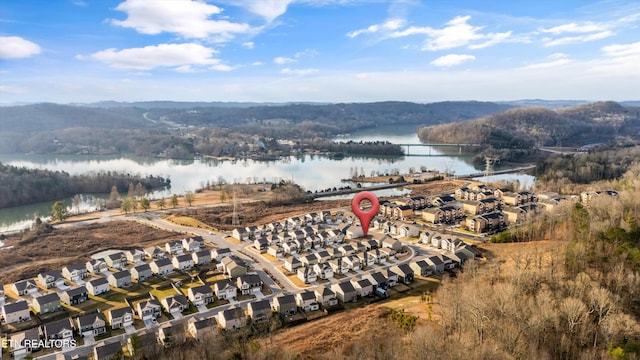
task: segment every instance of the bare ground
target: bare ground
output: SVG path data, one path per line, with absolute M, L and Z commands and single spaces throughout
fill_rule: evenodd
M 133 247 L 145 247 L 163 243 L 180 238 L 179 234 L 153 228 L 131 221 L 115 221 L 107 223 L 86 225 L 77 227 L 44 229 L 14 235 L 6 240 L 7 247 L 13 244 L 14 248 L 0 251 L 0 278 L 5 283 L 11 282 L 36 276 L 40 272 L 53 269 L 59 269 L 68 264 L 88 260 L 91 254 L 111 248 L 118 248 L 125 249 Z

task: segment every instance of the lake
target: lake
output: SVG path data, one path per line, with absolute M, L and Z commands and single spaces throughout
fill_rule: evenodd
M 240 183 L 260 181 L 276 182 L 282 180 L 291 180 L 308 190 L 312 191 L 335 187 L 346 186 L 340 180 L 349 177 L 355 170 L 366 175 L 391 173 L 395 171 L 406 172 L 411 168 L 417 171 L 422 167 L 444 171 L 449 170 L 458 175 L 468 174 L 477 172 L 471 164 L 473 154 L 458 154 L 458 147 L 411 147 L 411 154 L 431 154 L 436 156 L 370 157 L 347 157 L 337 160 L 315 155 L 293 156 L 274 161 L 258 161 L 250 160 L 222 161 L 211 159 L 179 160 L 120 155 L 112 156 L 46 155 L 0 154 L 0 162 L 11 165 L 32 168 L 66 171 L 71 174 L 80 174 L 92 171 L 114 171 L 133 174 L 161 176 L 171 178 L 171 189 L 164 191 L 157 191 L 148 195 L 152 198 L 167 197 L 174 193 L 181 194 L 201 187 L 208 182 L 216 183 L 220 176 L 230 183 Z M 416 127 L 404 126 L 396 126 L 367 129 L 335 138 L 336 141 L 368 141 L 385 140 L 395 143 L 418 144 L 419 140 L 416 133 Z M 15 230 L 30 226 L 34 216 L 45 217 L 50 212 L 52 201 L 5 209 L 0 209 L 0 232 Z M 96 208 L 95 196 L 84 195 L 81 209 L 88 210 Z M 70 205 L 72 199 L 64 199 Z M 521 176 L 512 174 L 510 178 Z M 391 189 L 389 195 L 395 192 Z

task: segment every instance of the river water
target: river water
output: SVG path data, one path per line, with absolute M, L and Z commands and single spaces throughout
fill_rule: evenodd
M 123 155 L 107 156 L 0 154 L 0 162 L 11 165 L 24 167 L 65 171 L 73 175 L 94 171 L 115 171 L 133 174 L 161 176 L 171 178 L 171 189 L 148 194 L 152 198 L 167 197 L 174 193 L 179 194 L 197 189 L 208 182 L 215 183 L 222 177 L 228 183 L 243 183 L 247 182 L 291 180 L 308 190 L 312 191 L 335 187 L 345 186 L 341 179 L 350 177 L 354 171 L 368 175 L 374 173 L 385 174 L 397 171 L 405 173 L 411 168 L 417 171 L 422 167 L 443 171 L 447 170 L 459 175 L 478 172 L 471 164 L 472 154 L 460 154 L 458 147 L 410 147 L 411 155 L 428 154 L 437 156 L 368 157 L 348 157 L 338 160 L 312 155 L 294 156 L 275 161 L 258 161 L 250 160 L 222 161 L 211 159 L 181 160 L 130 156 Z M 401 144 L 420 144 L 415 128 L 410 126 L 369 128 L 367 129 L 338 137 L 336 141 L 368 141 L 383 140 Z M 30 226 L 34 216 L 46 217 L 50 211 L 52 202 L 40 203 L 0 210 L 0 232 L 15 230 Z M 80 210 L 90 210 L 96 208 L 96 198 L 102 197 L 85 195 Z M 391 189 L 387 193 L 379 195 L 391 195 L 395 190 Z M 525 177 L 522 181 L 532 181 L 531 177 Z M 63 199 L 70 205 L 72 199 Z

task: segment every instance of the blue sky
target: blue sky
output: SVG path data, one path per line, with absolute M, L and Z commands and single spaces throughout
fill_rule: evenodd
M 425 102 L 449 100 L 508 100 L 525 99 L 640 100 L 640 2 L 623 0 L 591 1 L 506 1 L 246 0 L 198 1 L 184 0 L 6 0 L 0 2 L 0 103 L 47 102 L 139 101 L 150 100 L 288 102 L 292 101 L 359 102 L 394 100 Z

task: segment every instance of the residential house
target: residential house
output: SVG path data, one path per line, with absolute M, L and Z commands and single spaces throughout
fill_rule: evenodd
M 419 229 L 417 226 L 413 225 L 406 225 L 399 228 L 399 235 L 402 237 L 418 237 L 419 235 Z
M 284 255 L 284 250 L 279 246 L 275 244 L 270 246 L 267 249 L 267 254 L 268 254 L 276 258 L 281 257 Z
M 408 205 L 401 205 L 394 208 L 393 209 L 393 214 L 392 216 L 397 219 L 405 219 L 413 216 L 413 207 Z
M 364 232 L 362 227 L 359 225 L 351 225 L 346 229 L 345 234 L 347 239 L 353 239 L 360 238 L 364 236 Z
M 136 304 L 136 310 L 139 317 L 143 320 L 149 320 L 156 319 L 160 317 L 162 313 L 162 308 L 160 302 L 155 298 L 149 298 L 151 299 L 142 300 Z
M 438 207 L 444 206 L 445 204 L 452 203 L 456 201 L 455 197 L 451 195 L 443 195 L 435 197 L 432 201 L 432 205 Z
M 75 322 L 78 333 L 82 336 L 93 336 L 102 334 L 106 332 L 106 320 L 103 314 L 99 312 L 92 312 L 75 318 Z
M 49 294 L 43 295 L 39 297 L 34 298 L 31 304 L 35 314 L 43 314 L 57 311 L 61 309 L 61 305 L 60 296 L 55 292 Z
M 288 256 L 284 261 L 284 268 L 289 271 L 292 272 L 297 271 L 295 270 L 302 266 L 302 262 L 297 258 L 293 256 Z
M 332 258 L 331 254 L 327 251 L 323 249 L 321 249 L 316 252 L 316 257 L 318 258 L 318 262 L 325 262 L 331 259 Z
M 386 237 L 381 244 L 381 247 L 384 247 L 392 249 L 397 252 L 401 250 L 402 248 L 402 243 L 396 239 L 390 237 Z
M 172 241 L 165 243 L 165 250 L 167 254 L 176 255 L 181 255 L 185 252 L 183 250 L 182 241 L 180 240 L 174 240 L 176 241 Z
M 374 253 L 367 251 L 364 252 L 355 256 L 355 255 L 352 257 L 357 257 L 360 264 L 362 268 L 374 265 L 378 260 L 378 259 Z
M 89 296 L 87 289 L 85 285 L 72 289 L 67 290 L 60 293 L 60 301 L 67 305 L 76 305 L 84 302 L 88 300 Z
M 282 247 L 285 254 L 293 255 L 297 254 L 299 246 L 295 243 L 296 242 L 290 241 L 288 242 L 283 243 Z
M 246 229 L 250 240 L 253 239 L 255 239 L 262 236 L 262 228 L 257 226 L 249 226 L 244 229 Z
M 245 228 L 243 227 L 238 227 L 240 228 L 235 228 L 232 232 L 232 237 L 236 239 L 241 241 L 245 241 L 249 240 L 249 234 Z
M 209 317 L 195 316 L 197 317 L 191 317 L 187 322 L 187 332 L 190 336 L 196 340 L 204 340 L 209 339 L 216 335 L 217 331 L 218 332 L 216 319 L 213 316 Z
M 388 253 L 381 251 L 383 249 L 376 249 L 371 251 L 370 252 L 369 250 L 368 255 L 372 255 L 375 259 L 375 263 L 379 264 L 383 264 L 387 259 L 388 257 Z M 385 248 L 383 248 L 389 250 L 391 249 Z
M 250 318 L 256 323 L 266 321 L 271 318 L 271 308 L 269 300 L 258 300 L 249 303 L 247 307 L 247 313 Z
M 487 213 L 470 218 L 467 219 L 466 224 L 467 228 L 471 231 L 482 233 L 486 232 L 491 233 L 502 230 L 502 229 L 506 228 L 506 219 L 505 215 L 500 212 L 494 212 L 490 213 Z
M 297 269 L 297 277 L 306 284 L 314 282 L 317 280 L 317 274 L 313 269 L 312 267 L 301 267 Z
M 144 249 L 145 254 L 148 258 L 152 260 L 165 258 L 166 254 L 163 248 L 159 246 L 151 246 L 153 247 L 148 247 Z
M 134 267 L 130 270 L 131 276 L 132 279 L 138 281 L 136 282 L 140 282 L 143 281 L 152 277 L 153 273 L 149 264 L 145 263 Z
M 97 278 L 89 281 L 85 284 L 88 294 L 95 296 L 108 292 L 110 289 L 108 280 L 105 278 Z
M 438 224 L 443 222 L 444 220 L 444 211 L 443 211 L 438 207 L 431 207 L 433 208 L 429 208 L 422 210 L 421 215 L 422 219 L 428 222 L 430 222 L 434 224 Z
M 316 294 L 313 291 L 307 290 L 302 292 L 295 295 L 296 301 L 296 305 L 304 311 L 315 311 L 319 309 L 319 305 L 316 298 Z
M 5 304 L 2 308 L 2 319 L 4 323 L 9 324 L 31 320 L 29 306 L 26 301 L 17 301 L 17 302 Z
M 259 276 L 256 274 L 246 274 L 239 276 L 236 280 L 236 285 L 243 295 L 249 294 L 253 294 L 261 291 L 263 283 Z
M 110 285 L 115 288 L 120 288 L 124 287 L 131 286 L 132 282 L 131 278 L 131 274 L 129 270 L 123 270 L 118 272 L 110 274 L 107 279 Z
M 214 291 L 217 298 L 221 300 L 228 300 L 235 299 L 237 295 L 237 289 L 230 280 L 222 280 L 214 283 Z
M 283 227 L 282 223 L 278 222 L 272 222 L 267 225 L 267 227 L 271 232 L 276 234 L 281 232 L 283 231 Z
M 10 290 L 17 294 L 17 295 L 22 296 L 30 294 L 37 294 L 39 289 L 35 281 L 31 279 L 26 280 L 22 280 L 14 283 L 10 285 Z
M 135 337 L 127 337 L 127 349 L 129 353 L 133 358 L 140 359 L 153 359 L 159 357 L 161 349 L 158 345 L 157 337 L 154 332 L 144 332 L 138 334 L 137 338 Z
M 391 248 L 384 247 L 382 248 L 377 250 L 377 254 L 379 258 L 384 260 L 385 258 L 390 261 L 390 260 L 394 258 L 397 253 L 397 251 Z
M 31 353 L 40 349 L 40 334 L 38 328 L 32 328 L 27 330 L 17 333 L 12 334 L 9 342 L 10 348 L 10 355 L 15 359 L 21 359 L 28 356 Z
M 173 314 L 176 313 L 180 313 L 188 309 L 189 306 L 187 297 L 182 294 L 175 294 L 166 297 L 161 300 L 161 304 L 166 311 Z
M 76 282 L 85 278 L 88 276 L 88 271 L 85 264 L 74 264 L 70 265 L 62 267 L 62 274 L 65 279 Z
M 344 303 L 354 301 L 356 300 L 357 293 L 350 281 L 344 281 L 332 284 L 331 289 L 335 292 L 337 299 Z
M 414 261 L 409 264 L 409 265 L 416 275 L 424 277 L 428 277 L 432 274 L 434 270 L 433 269 L 426 261 L 422 259 L 423 260 Z
M 122 252 L 116 252 L 106 256 L 105 259 L 106 262 L 108 267 L 119 270 L 123 270 L 127 263 L 126 255 Z
M 194 266 L 194 262 L 193 258 L 191 254 L 181 254 L 183 255 L 178 255 L 173 257 L 172 259 L 172 263 L 175 270 L 183 271 L 192 269 Z
M 444 272 L 444 264 L 442 260 L 439 256 L 435 255 L 432 255 L 424 260 L 431 268 L 433 273 L 435 273 L 440 274 Z
M 208 285 L 204 285 L 200 286 L 194 287 L 188 289 L 188 297 L 191 302 L 196 306 L 200 306 L 209 304 L 214 302 L 213 293 L 212 288 Z
M 260 253 L 264 253 L 266 252 L 269 245 L 269 241 L 265 238 L 264 237 L 260 237 L 260 238 L 255 239 L 253 243 L 254 248 L 258 250 Z
M 315 253 L 304 255 L 299 258 L 301 263 L 303 267 L 309 267 L 314 265 L 318 263 L 318 259 Z
M 153 273 L 160 276 L 163 276 L 173 272 L 173 265 L 171 260 L 167 258 L 160 258 L 155 260 L 150 263 L 150 267 Z
M 314 271 L 320 278 L 325 280 L 333 278 L 334 274 L 333 268 L 331 266 L 328 262 L 324 262 L 322 263 L 318 263 L 313 266 Z
M 281 316 L 292 316 L 296 314 L 297 310 L 297 306 L 295 296 L 291 294 L 280 294 L 273 299 L 273 310 L 278 312 Z
M 398 281 L 404 284 L 410 284 L 414 279 L 414 272 L 410 265 L 406 264 L 402 264 L 400 265 L 396 265 L 389 268 L 389 271 L 394 273 L 397 277 Z
M 342 254 L 342 256 L 349 256 L 355 254 L 355 249 L 349 244 L 339 245 L 338 249 Z
M 519 193 L 509 192 L 505 192 L 507 193 L 503 193 L 501 198 L 505 205 L 516 206 L 517 206 L 523 203 L 522 201 L 522 197 Z
M 125 307 L 107 310 L 107 319 L 112 329 L 124 328 L 133 325 L 134 316 L 133 311 L 129 306 L 125 306 Z
M 182 239 L 182 245 L 184 250 L 190 252 L 196 252 L 200 251 L 203 247 L 204 245 L 204 241 L 202 237 L 200 236 L 196 236 L 194 237 L 190 237 Z
M 399 279 L 398 275 L 394 272 L 389 270 L 389 268 L 386 269 L 381 272 L 386 277 L 387 281 L 387 285 L 390 289 L 390 287 L 394 287 L 398 284 Z
M 367 274 L 363 276 L 363 279 L 368 279 L 371 283 L 373 287 L 374 291 L 378 288 L 381 288 L 386 290 L 389 286 L 387 278 L 382 272 L 378 271 L 376 272 Z
M 230 278 L 236 278 L 246 274 L 248 269 L 242 260 L 238 258 L 234 257 L 226 257 L 222 259 L 221 265 L 224 271 Z
M 74 329 L 71 323 L 71 320 L 67 318 L 64 319 L 47 323 L 42 326 L 41 331 L 42 331 L 41 335 L 47 340 L 67 340 L 69 341 L 73 339 L 73 331 Z
M 231 250 L 228 248 L 219 248 L 211 250 L 211 255 L 213 260 L 214 258 L 217 262 L 221 262 L 223 258 L 228 257 L 232 254 Z
M 144 251 L 140 249 L 129 249 L 131 250 L 126 250 L 124 253 L 128 263 L 135 264 L 137 264 L 142 263 L 145 256 L 146 255 Z
M 335 293 L 330 287 L 326 286 L 317 286 L 314 292 L 316 296 L 316 300 L 324 307 L 331 307 L 337 305 L 338 301 Z
M 356 256 L 351 255 L 353 256 L 349 256 L 342 258 L 342 262 L 349 267 L 350 270 L 356 271 L 360 270 L 361 266 L 361 264 L 360 259 Z
M 236 307 L 232 307 L 228 309 L 219 312 L 217 317 L 219 325 L 222 329 L 228 330 L 232 330 L 240 328 L 245 326 L 247 322 L 246 316 L 242 308 Z
M 108 266 L 105 260 L 106 259 L 99 258 L 97 259 L 92 259 L 86 262 L 86 267 L 89 273 L 96 274 L 106 272 L 108 268 Z
M 108 342 L 102 341 L 95 345 L 93 349 L 93 359 L 98 360 L 120 360 L 124 359 L 124 355 L 122 345 L 119 340 L 114 342 Z
M 331 270 L 332 268 L 334 274 L 346 274 L 349 270 L 349 265 L 343 262 L 343 258 L 340 258 L 328 261 L 329 266 L 331 266 Z
M 59 287 L 64 286 L 65 280 L 60 270 L 51 270 L 38 274 L 37 278 L 37 282 L 43 287 L 47 289 L 54 287 Z
M 157 338 L 159 344 L 165 347 L 183 343 L 185 339 L 185 330 L 181 324 L 173 324 L 169 322 L 161 324 L 158 328 Z
M 373 294 L 373 287 L 371 283 L 368 279 L 362 279 L 357 277 L 353 277 L 350 281 L 355 290 L 357 295 L 363 297 L 369 296 Z
M 212 262 L 212 255 L 210 250 L 206 249 L 191 253 L 194 264 L 200 266 L 208 264 Z

